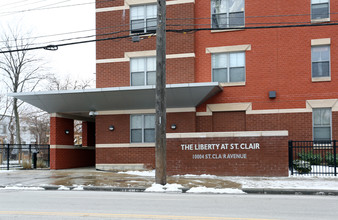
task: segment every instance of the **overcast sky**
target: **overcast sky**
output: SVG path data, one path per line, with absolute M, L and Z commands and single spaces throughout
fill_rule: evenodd
M 44 46 L 50 44 L 55 44 L 94 39 L 94 37 L 74 40 L 64 41 L 66 39 L 95 35 L 95 0 L 0 0 L 0 27 L 2 33 L 9 26 L 15 29 L 19 26 L 23 32 L 31 32 L 30 38 L 34 38 L 34 46 Z M 50 72 L 63 76 L 68 74 L 75 78 L 95 78 L 95 43 L 84 44 L 61 47 L 56 51 L 49 51 L 41 50 L 37 51 L 43 58 L 47 62 Z M 71 34 L 69 32 L 79 32 Z M 46 35 L 50 37 L 41 37 Z

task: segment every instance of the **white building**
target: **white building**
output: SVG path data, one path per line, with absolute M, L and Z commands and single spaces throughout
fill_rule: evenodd
M 0 122 L 0 144 L 6 144 L 11 142 L 11 132 L 9 128 L 10 128 L 11 118 L 10 116 L 4 116 L 2 120 Z M 30 133 L 29 126 L 23 121 L 21 121 L 21 144 L 28 144 L 35 143 L 35 139 L 34 135 Z M 13 137 L 15 140 L 15 130 L 13 130 Z M 13 124 L 13 128 L 15 128 L 14 124 L 14 120 L 12 123 Z

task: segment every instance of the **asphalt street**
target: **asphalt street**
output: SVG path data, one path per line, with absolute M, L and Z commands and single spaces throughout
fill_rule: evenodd
M 162 219 L 202 219 L 206 220 L 217 219 L 221 220 L 238 219 L 252 220 L 291 219 L 304 219 L 308 220 L 315 219 L 337 220 L 338 212 L 337 206 L 338 202 L 338 197 L 334 196 L 317 196 L 283 195 L 222 195 L 198 194 L 143 193 L 98 192 L 90 191 L 33 191 L 11 190 L 0 190 L 0 220 L 15 219 L 68 219 Z

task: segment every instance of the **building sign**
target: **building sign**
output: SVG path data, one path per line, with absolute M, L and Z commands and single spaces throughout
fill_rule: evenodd
M 243 152 L 239 153 L 237 152 L 238 150 L 242 151 L 253 150 L 260 150 L 260 144 L 258 143 L 214 143 L 212 144 L 181 144 L 181 150 L 184 151 L 189 151 L 193 152 L 192 157 L 192 159 L 197 160 L 209 159 L 213 160 L 226 159 L 247 159 L 247 154 Z M 205 151 L 213 151 L 213 153 L 209 154 Z

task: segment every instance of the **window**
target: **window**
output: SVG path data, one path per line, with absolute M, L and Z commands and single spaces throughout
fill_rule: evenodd
M 131 86 L 153 85 L 155 85 L 156 81 L 156 58 L 154 57 L 148 57 L 144 58 L 132 58 L 130 61 L 131 65 L 130 70 L 131 68 Z
M 140 143 L 151 142 L 155 142 L 155 116 L 153 115 L 131 115 L 131 143 Z
M 245 82 L 245 52 L 234 52 L 230 53 L 225 53 L 213 54 L 212 57 L 212 80 L 215 82 Z
M 331 108 L 315 108 L 317 109 L 313 109 L 313 133 L 314 141 L 324 141 L 331 140 Z
M 330 75 L 330 46 L 313 46 L 311 49 L 312 69 L 312 76 L 313 78 L 318 77 L 329 77 Z
M 157 20 L 157 6 L 155 5 L 144 5 L 140 6 L 134 6 L 130 8 L 130 17 L 131 33 L 139 33 L 156 32 Z
M 311 18 L 312 20 L 321 19 L 329 18 L 329 0 L 311 0 Z
M 212 28 L 224 28 L 233 27 L 244 26 L 244 0 L 211 0 L 211 8 L 212 24 Z

